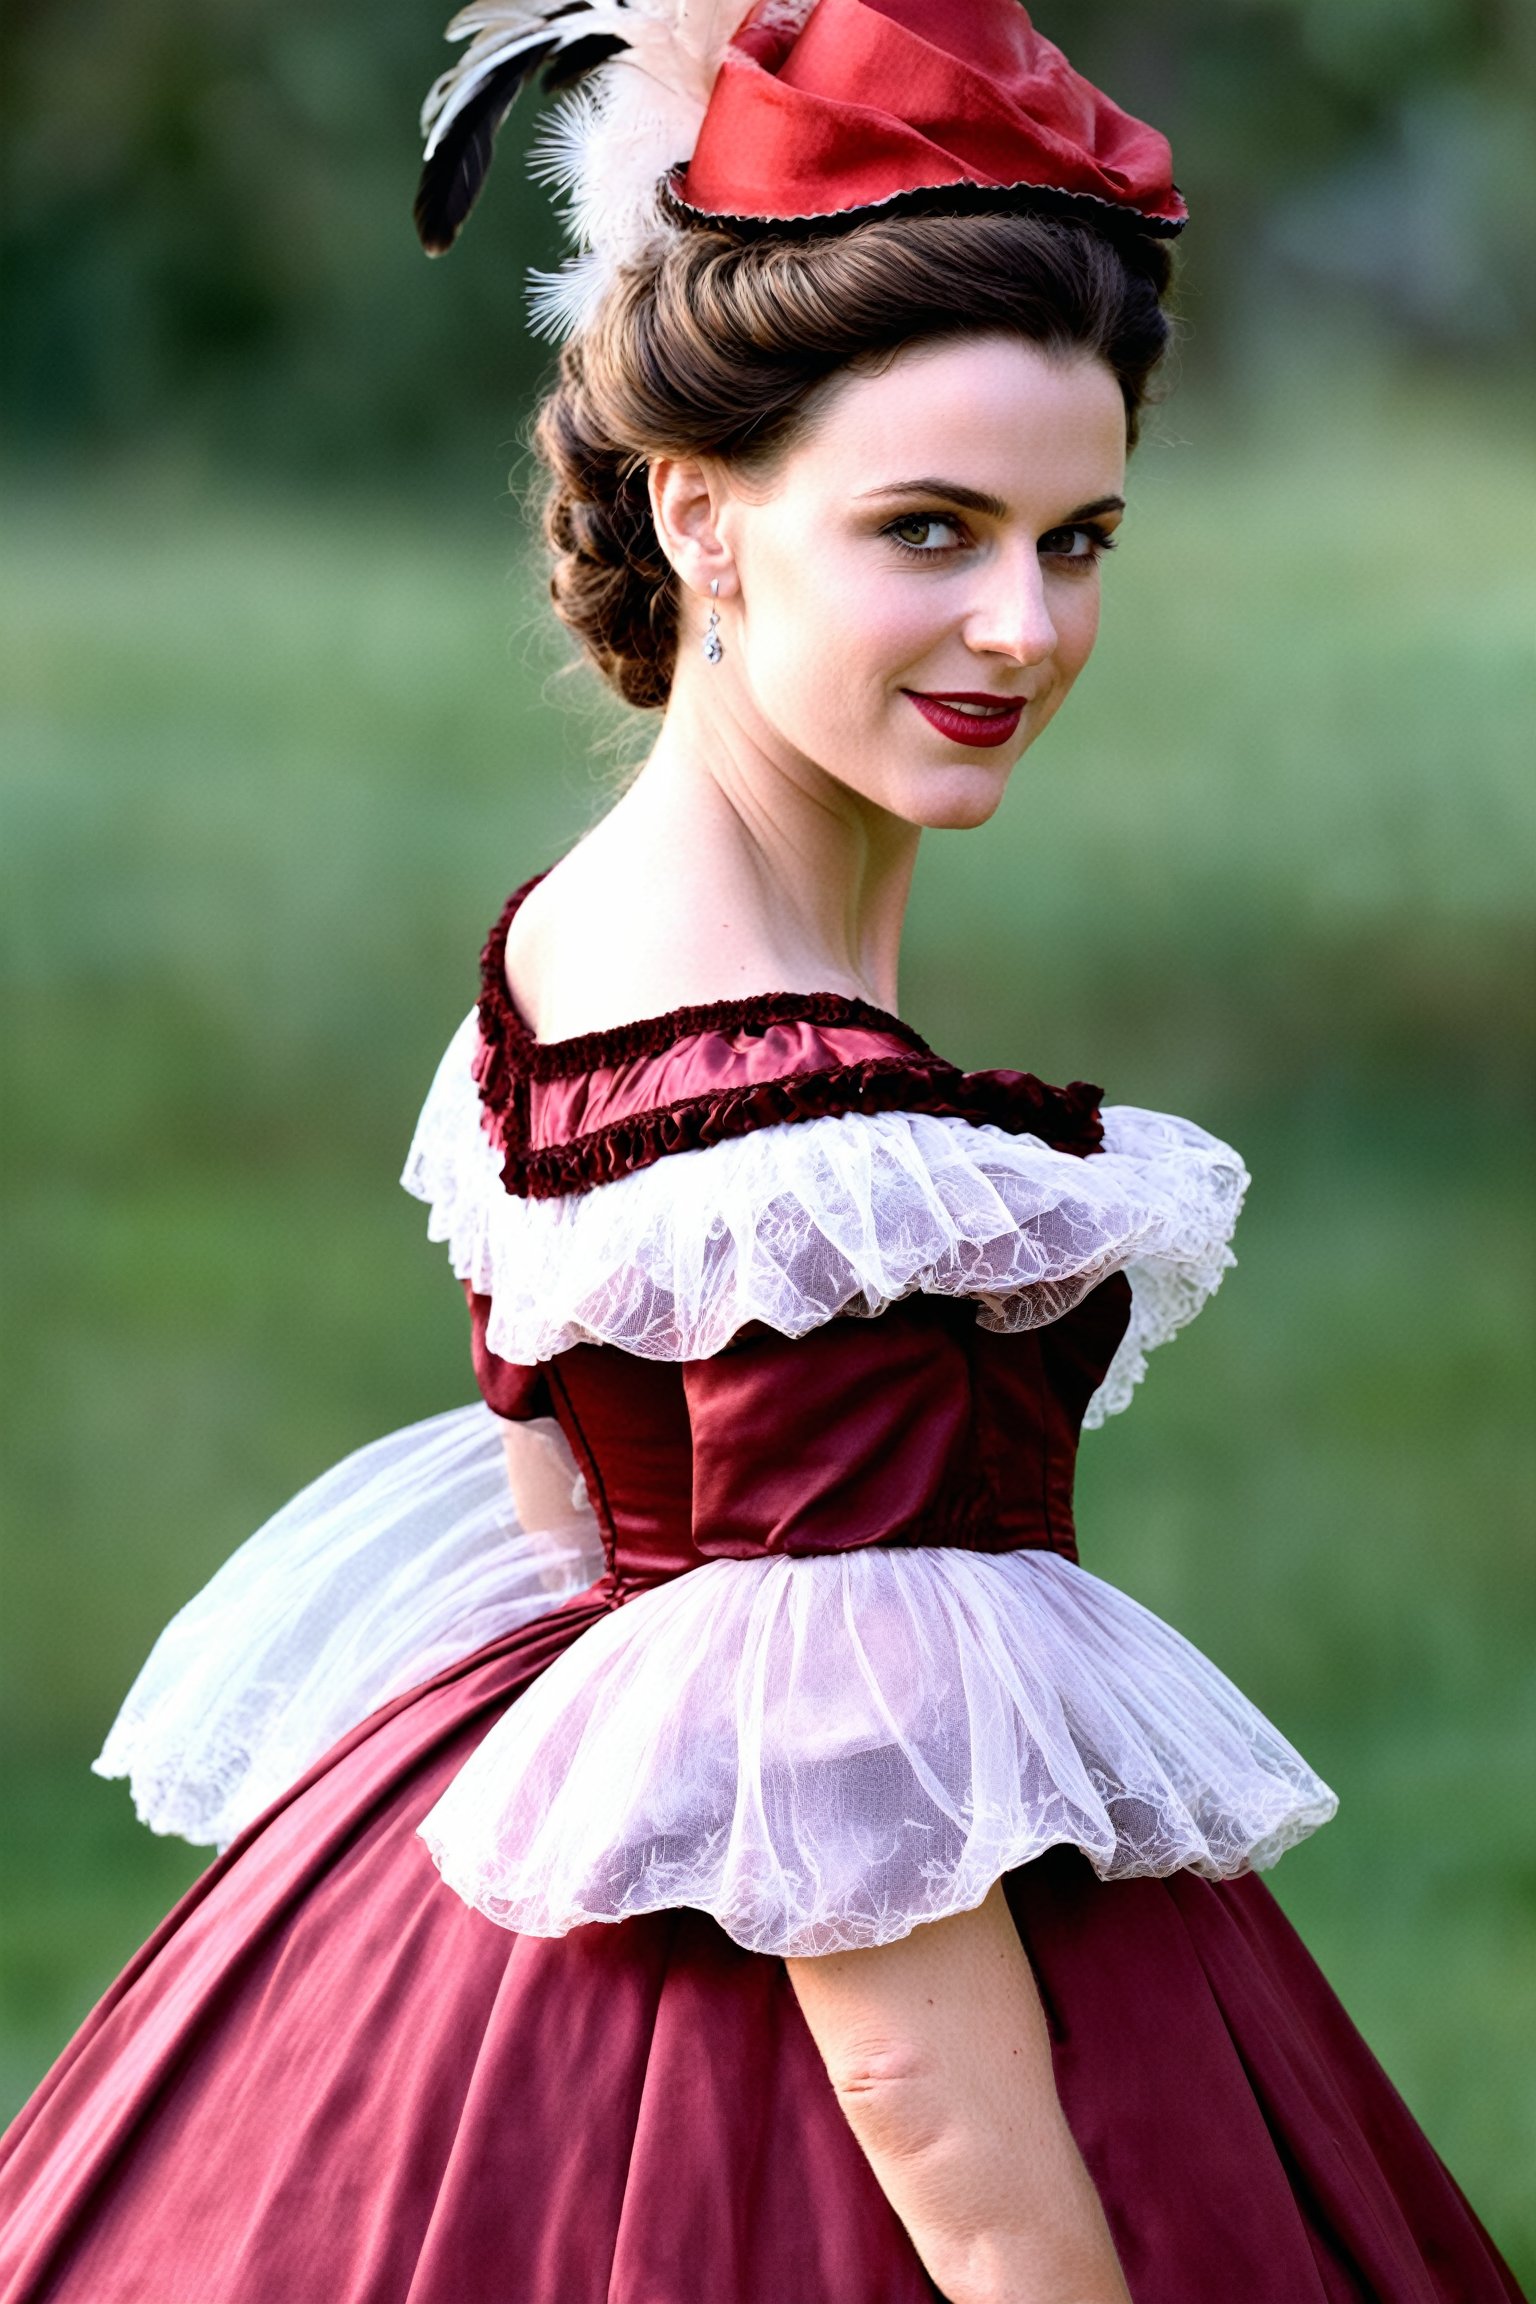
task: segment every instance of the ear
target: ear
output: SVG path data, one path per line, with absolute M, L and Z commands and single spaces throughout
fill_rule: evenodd
M 717 584 L 719 598 L 731 598 L 738 589 L 734 559 L 721 533 L 721 515 L 729 495 L 722 466 L 697 458 L 659 458 L 649 466 L 648 483 L 654 526 L 663 552 L 685 589 L 705 596 Z

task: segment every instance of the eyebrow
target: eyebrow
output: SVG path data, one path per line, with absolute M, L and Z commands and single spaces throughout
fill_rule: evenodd
M 863 493 L 859 499 L 912 497 L 932 500 L 936 498 L 996 519 L 1006 518 L 1008 507 L 1001 499 L 937 477 L 926 477 L 908 481 L 888 484 Z M 1060 527 L 1125 509 L 1125 499 L 1117 495 L 1109 495 L 1078 506 L 1054 525 Z

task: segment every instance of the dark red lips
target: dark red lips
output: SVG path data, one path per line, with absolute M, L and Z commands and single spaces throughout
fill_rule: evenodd
M 993 748 L 1003 745 L 1015 735 L 1028 698 L 1006 699 L 982 692 L 947 692 L 942 695 L 903 690 L 923 716 L 942 735 L 965 748 Z M 968 712 L 962 706 L 977 707 Z

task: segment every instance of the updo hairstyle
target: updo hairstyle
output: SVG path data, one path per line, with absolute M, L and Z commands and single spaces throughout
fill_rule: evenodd
M 659 709 L 669 696 L 678 640 L 678 583 L 656 539 L 647 490 L 647 464 L 659 456 L 709 456 L 765 478 L 807 428 L 827 382 L 843 370 L 871 373 L 915 341 L 1004 332 L 1056 353 L 1099 357 L 1119 381 L 1132 444 L 1151 375 L 1168 342 L 1169 254 L 1161 241 L 1060 216 L 1008 213 L 916 215 L 887 212 L 842 231 L 746 238 L 710 225 L 683 230 L 652 263 L 621 274 L 592 323 L 563 349 L 558 380 L 538 415 L 534 443 L 551 476 L 543 527 L 554 557 L 550 588 L 556 611 L 611 686 L 632 706 Z

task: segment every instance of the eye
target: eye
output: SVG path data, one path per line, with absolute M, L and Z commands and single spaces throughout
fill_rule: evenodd
M 1092 522 L 1052 530 L 1040 538 L 1038 549 L 1040 557 L 1079 567 L 1095 565 L 1104 553 L 1114 548 L 1115 538 L 1110 532 Z
M 911 513 L 888 524 L 882 532 L 910 552 L 926 557 L 933 557 L 957 547 L 962 540 L 959 524 L 951 518 L 936 514 Z

